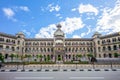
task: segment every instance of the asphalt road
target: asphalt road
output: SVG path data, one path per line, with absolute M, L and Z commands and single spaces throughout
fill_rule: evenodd
M 120 80 L 120 71 L 53 71 L 55 72 L 51 71 L 42 71 L 38 72 L 0 72 L 0 80 Z

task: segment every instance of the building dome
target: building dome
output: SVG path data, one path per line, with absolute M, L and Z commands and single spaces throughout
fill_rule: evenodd
M 61 29 L 62 26 L 59 24 L 55 27 L 59 28 L 55 31 L 54 36 L 64 36 L 64 33 Z
M 16 37 L 20 38 L 24 38 L 25 36 L 23 32 L 18 32 L 16 35 Z
M 19 32 L 16 34 L 20 35 L 24 35 L 24 33 L 23 32 Z

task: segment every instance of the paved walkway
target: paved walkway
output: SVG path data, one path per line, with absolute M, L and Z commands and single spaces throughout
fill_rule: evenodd
M 62 69 L 94 69 L 92 68 L 99 69 L 112 69 L 110 68 L 116 69 L 120 69 L 120 65 L 115 64 L 117 65 L 97 65 L 83 64 L 85 65 L 79 64 L 45 64 L 41 65 L 23 65 L 25 66 L 21 65 L 16 66 L 18 65 L 5 65 L 7 66 L 0 68 L 3 69 L 23 69 L 24 66 L 24 69 L 59 69 L 57 68 Z

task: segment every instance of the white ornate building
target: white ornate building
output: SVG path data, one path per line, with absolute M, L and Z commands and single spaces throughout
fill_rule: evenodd
M 31 54 L 34 58 L 37 54 L 41 54 L 43 56 L 42 60 L 44 61 L 49 55 L 51 61 L 56 61 L 60 60 L 61 61 L 70 61 L 76 59 L 76 55 L 79 54 L 80 54 L 84 57 L 88 57 L 86 55 L 89 53 L 93 54 L 95 57 L 100 58 L 113 58 L 115 57 L 114 54 L 120 54 L 120 33 L 118 32 L 111 34 L 105 35 L 103 36 L 97 32 L 91 37 L 93 38 L 65 38 L 65 34 L 64 33 L 61 29 L 61 25 L 59 23 L 57 26 L 57 30 L 55 31 L 54 36 L 53 38 L 26 38 L 24 34 L 21 32 L 17 33 L 16 35 L 12 35 L 4 33 L 0 33 L 0 53 L 2 53 L 5 57 L 6 59 L 10 57 L 8 56 L 13 53 L 21 55 L 27 54 Z M 61 59 L 58 59 L 59 58 Z

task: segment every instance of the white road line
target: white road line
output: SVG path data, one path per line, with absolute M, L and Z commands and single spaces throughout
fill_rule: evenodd
M 19 80 L 31 79 L 29 80 L 33 79 L 32 80 L 36 79 L 40 79 L 38 80 L 43 79 L 48 79 L 46 80 L 54 79 L 54 77 L 14 77 L 14 79 Z
M 90 80 L 88 79 L 92 80 L 95 79 L 96 80 L 96 79 L 100 80 L 104 80 L 104 77 L 71 77 L 68 79 L 74 79 L 72 80 L 76 79 L 80 79 L 78 80 L 82 79 L 83 80 L 83 79 L 86 80 L 84 79 Z

